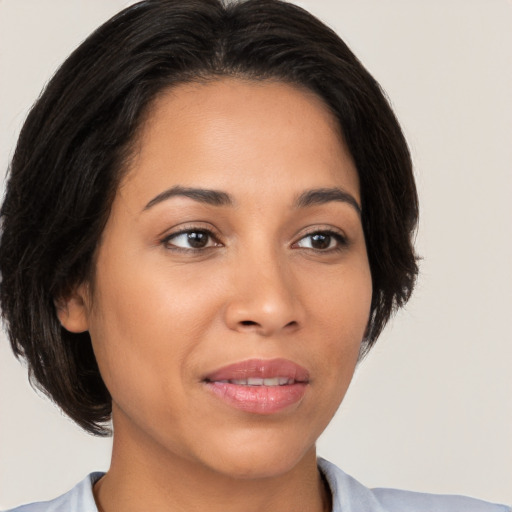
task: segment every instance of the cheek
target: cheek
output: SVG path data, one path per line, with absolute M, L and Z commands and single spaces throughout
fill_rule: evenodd
M 114 387 L 118 376 L 128 385 L 134 380 L 151 382 L 158 375 L 164 375 L 166 380 L 181 377 L 188 369 L 196 351 L 200 350 L 200 342 L 216 320 L 223 299 L 222 292 L 227 278 L 217 272 L 186 271 L 182 266 L 172 265 L 156 251 L 154 255 L 145 258 L 129 257 L 105 258 L 98 261 L 96 277 L 97 286 L 93 309 L 90 316 L 89 329 L 100 368 L 108 387 L 108 380 Z
M 360 255 L 351 259 L 346 266 L 335 268 L 325 274 L 321 280 L 317 278 L 311 284 L 310 300 L 317 312 L 317 317 L 321 319 L 325 327 L 333 333 L 339 332 L 339 340 L 345 340 L 349 345 L 351 341 L 358 343 L 362 340 L 369 319 L 372 296 L 372 282 L 371 275 L 365 252 Z
M 354 265 L 348 266 L 340 272 L 334 272 L 325 279 L 326 286 L 323 291 L 317 287 L 316 292 L 311 293 L 310 300 L 317 314 L 312 316 L 316 325 L 311 327 L 320 334 L 319 346 L 323 347 L 322 351 L 324 368 L 329 374 L 329 381 L 344 394 L 349 384 L 356 366 L 359 354 L 360 346 L 366 331 L 369 319 L 372 295 L 372 283 L 370 270 L 366 258 L 360 257 Z

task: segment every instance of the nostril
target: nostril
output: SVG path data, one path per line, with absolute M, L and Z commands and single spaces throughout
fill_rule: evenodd
M 245 321 L 241 321 L 240 323 L 245 326 L 250 326 L 259 325 L 256 322 L 247 320 Z

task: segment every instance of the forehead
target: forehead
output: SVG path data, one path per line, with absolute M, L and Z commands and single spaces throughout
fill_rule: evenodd
M 277 187 L 296 188 L 342 186 L 359 198 L 359 183 L 355 166 L 343 140 L 338 122 L 321 98 L 310 91 L 281 82 L 220 79 L 201 83 L 183 84 L 165 91 L 152 104 L 141 127 L 127 174 L 120 187 L 122 191 L 132 184 L 142 194 L 156 193 L 175 184 L 229 190 L 236 194 L 238 189 L 257 189 Z

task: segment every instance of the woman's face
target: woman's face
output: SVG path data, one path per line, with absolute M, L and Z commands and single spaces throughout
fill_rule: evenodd
M 89 329 L 101 373 L 112 396 L 115 437 L 140 457 L 176 458 L 227 474 L 246 477 L 272 476 L 289 470 L 305 455 L 314 452 L 314 443 L 338 408 L 352 377 L 369 315 L 372 287 L 359 209 L 360 197 L 357 172 L 334 120 L 322 101 L 312 94 L 282 83 L 226 79 L 203 84 L 181 85 L 163 94 L 155 103 L 141 130 L 128 171 L 119 188 L 98 251 L 93 297 L 88 297 L 86 285 L 78 290 L 80 299 L 68 305 L 68 326 Z

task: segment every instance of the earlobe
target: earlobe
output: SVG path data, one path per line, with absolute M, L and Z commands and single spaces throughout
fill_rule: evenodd
M 88 319 L 86 303 L 82 291 L 82 287 L 80 287 L 67 298 L 54 299 L 54 302 L 58 319 L 63 327 L 70 332 L 75 333 L 80 333 L 88 330 Z

